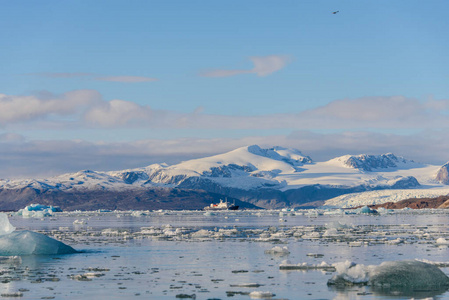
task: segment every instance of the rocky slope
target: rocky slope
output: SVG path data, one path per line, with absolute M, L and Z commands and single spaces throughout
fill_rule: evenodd
M 436 179 L 439 182 L 446 185 L 449 185 L 449 162 L 448 162 L 440 168 L 437 174 Z
M 410 208 L 414 209 L 433 208 L 433 209 L 440 208 L 449 208 L 449 196 L 442 196 L 434 198 L 429 198 L 407 199 L 396 202 L 389 202 L 381 204 L 375 205 L 369 205 L 369 207 L 376 209 L 382 207 L 388 209 L 397 209 Z

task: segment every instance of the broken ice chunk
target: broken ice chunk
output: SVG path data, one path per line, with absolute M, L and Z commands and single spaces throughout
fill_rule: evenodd
M 275 296 L 276 295 L 268 291 L 254 291 L 249 294 L 250 298 L 255 299 L 264 299 L 271 298 Z
M 276 246 L 269 250 L 265 250 L 265 254 L 282 255 L 286 255 L 290 253 L 290 252 L 286 246 L 282 247 L 278 246 Z
M 334 264 L 338 273 L 328 281 L 328 285 L 340 285 L 345 286 L 353 284 L 360 284 L 381 287 L 402 287 L 431 290 L 437 288 L 449 288 L 449 277 L 444 274 L 437 266 L 419 261 L 413 260 L 395 261 L 384 262 L 377 266 L 372 266 L 359 265 L 347 262 Z

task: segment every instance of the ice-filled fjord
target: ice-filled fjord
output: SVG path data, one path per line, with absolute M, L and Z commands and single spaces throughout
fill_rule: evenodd
M 27 230 L 16 231 L 14 226 L 11 225 L 6 214 L 4 213 L 0 213 L 0 256 L 10 256 L 33 255 L 44 255 L 65 254 L 76 253 L 76 250 L 69 246 L 61 242 L 47 236 L 43 234 Z
M 0 218 L 2 233 L 7 236 L 21 231 L 47 235 L 81 251 L 76 255 L 30 255 L 18 256 L 12 253 L 0 259 L 0 294 L 31 299 L 70 299 L 89 298 L 126 299 L 130 298 L 159 299 L 391 299 L 429 298 L 449 299 L 448 283 L 449 263 L 449 227 L 447 223 L 449 212 L 445 210 L 379 210 L 377 214 L 354 210 L 268 210 L 226 211 L 205 215 L 203 211 L 127 211 L 55 212 L 46 217 L 24 217 L 17 213 L 9 213 L 12 226 L 5 216 Z

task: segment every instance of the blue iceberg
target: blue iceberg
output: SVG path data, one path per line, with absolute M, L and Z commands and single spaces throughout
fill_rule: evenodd
M 42 234 L 26 230 L 20 231 L 16 231 L 14 226 L 11 225 L 6 214 L 0 212 L 0 256 L 11 256 L 34 255 L 44 255 L 67 254 L 76 253 L 77 251 L 71 247 L 61 242 Z
M 61 208 L 57 206 L 50 206 L 39 204 L 31 204 L 22 209 L 21 209 L 16 213 L 26 218 L 34 217 L 35 218 L 41 218 L 53 215 L 53 213 L 58 212 L 62 212 Z

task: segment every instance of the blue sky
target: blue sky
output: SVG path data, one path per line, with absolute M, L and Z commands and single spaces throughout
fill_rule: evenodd
M 382 1 L 295 1 L 3 1 L 0 23 L 0 137 L 0 177 L 44 176 L 88 168 L 105 170 L 143 166 L 155 162 L 174 162 L 189 158 L 222 152 L 253 143 L 296 147 L 318 161 L 344 154 L 393 152 L 420 161 L 441 164 L 449 160 L 448 123 L 449 109 L 449 46 L 447 16 L 449 2 L 442 0 L 416 1 L 410 0 Z

